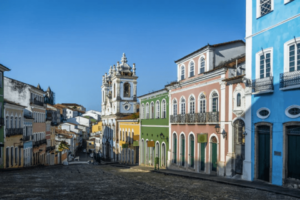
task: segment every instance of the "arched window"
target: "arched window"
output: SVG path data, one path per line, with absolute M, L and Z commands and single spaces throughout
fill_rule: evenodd
M 9 117 L 7 115 L 6 120 L 6 124 L 5 124 L 7 128 L 11 128 L 9 125 Z
M 130 84 L 129 83 L 125 83 L 124 86 L 124 95 L 122 96 L 126 97 L 130 97 Z
M 150 111 L 150 118 L 153 119 L 154 117 L 154 104 L 155 103 L 151 102 Z
M 10 126 L 10 128 L 13 128 L 13 120 L 14 122 L 13 117 L 11 117 Z
M 193 77 L 194 75 L 194 62 L 191 62 L 190 65 L 190 77 Z
M 201 113 L 205 113 L 206 111 L 206 101 L 205 96 L 206 95 L 202 94 L 201 93 L 199 102 L 200 106 L 199 104 L 200 108 L 199 112 Z
M 185 114 L 185 100 L 182 96 L 181 101 L 181 114 Z
M 166 118 L 166 101 L 164 100 L 162 100 L 162 118 Z
M 215 92 L 213 92 L 212 97 L 212 112 L 218 112 L 218 94 Z
M 173 115 L 177 115 L 177 101 L 175 98 L 173 101 Z
M 195 112 L 195 99 L 192 95 L 189 100 L 190 100 L 189 104 L 190 102 L 190 109 L 189 113 L 192 114 L 196 113 Z
M 149 104 L 147 102 L 146 107 L 146 119 L 149 119 Z
M 203 73 L 204 73 L 205 69 L 205 59 L 202 57 L 200 61 L 200 74 Z
M 239 92 L 237 95 L 237 107 L 240 107 L 241 105 L 241 94 Z
M 15 128 L 18 128 L 18 118 L 16 116 L 15 121 Z
M 114 82 L 114 93 L 113 94 L 115 99 L 116 97 L 116 84 Z
M 185 76 L 184 77 L 185 72 L 184 74 L 185 70 L 183 65 L 181 68 L 181 80 L 184 80 Z
M 141 107 L 140 114 L 140 118 L 143 119 L 144 119 L 144 104 L 142 104 Z
M 156 103 L 156 118 L 159 118 L 160 114 L 160 103 L 158 100 Z

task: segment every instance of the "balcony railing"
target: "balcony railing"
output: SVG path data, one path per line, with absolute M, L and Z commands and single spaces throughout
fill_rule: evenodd
M 6 136 L 10 137 L 9 136 L 19 135 L 23 135 L 23 128 L 6 128 Z
M 44 104 L 44 102 L 34 99 L 30 99 L 30 103 L 33 104 L 41 106 L 45 105 Z
M 31 140 L 31 136 L 23 136 L 23 141 L 25 142 L 26 141 L 30 141 Z
M 45 139 L 41 139 L 43 140 L 35 141 L 33 142 L 33 146 L 39 146 L 43 144 L 47 144 L 47 140 Z
M 300 85 L 300 71 L 295 71 L 293 72 L 289 72 L 281 73 L 280 76 L 280 88 L 283 88 L 291 86 Z
M 55 146 L 48 146 L 50 147 L 46 147 L 46 151 L 51 151 L 55 149 Z
M 185 124 L 189 123 L 193 124 L 200 123 L 210 123 L 219 122 L 219 112 L 207 112 L 205 113 L 201 113 L 185 114 L 171 115 L 170 118 L 170 123 Z
M 256 79 L 252 81 L 252 89 L 253 93 L 269 91 L 273 91 L 274 87 L 273 84 L 273 77 L 271 76 L 269 77 L 268 77 L 260 79 Z

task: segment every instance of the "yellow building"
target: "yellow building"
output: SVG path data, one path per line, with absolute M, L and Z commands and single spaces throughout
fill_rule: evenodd
M 139 119 L 125 119 L 127 118 L 118 120 L 118 131 L 119 151 L 119 155 L 118 159 L 120 163 L 128 164 L 132 165 L 140 163 L 139 162 L 139 146 L 140 126 Z
M 23 110 L 25 107 L 10 101 L 6 100 L 5 101 L 4 107 L 5 123 L 5 130 L 4 135 L 5 133 L 4 146 L 4 168 L 16 168 L 23 167 L 23 160 L 24 162 L 23 153 L 23 133 L 24 119 Z
M 98 123 L 92 126 L 92 133 L 101 132 L 102 132 L 102 121 L 99 121 Z

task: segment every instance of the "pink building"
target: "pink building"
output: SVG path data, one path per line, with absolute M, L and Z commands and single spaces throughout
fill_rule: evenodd
M 230 176 L 243 173 L 244 148 L 244 131 L 245 95 L 243 79 L 245 68 L 245 43 L 240 40 L 213 45 L 207 45 L 196 51 L 176 61 L 177 67 L 177 81 L 166 86 L 169 90 L 170 98 L 169 106 L 170 112 L 170 116 L 169 149 L 169 168 L 174 169 L 191 171 L 210 174 L 217 174 L 221 176 Z

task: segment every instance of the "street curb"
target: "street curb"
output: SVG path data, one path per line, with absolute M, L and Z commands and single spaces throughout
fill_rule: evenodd
M 288 196 L 298 198 L 300 198 L 300 191 L 298 195 L 293 194 L 284 192 L 277 191 L 265 189 L 266 188 L 257 187 L 250 185 L 240 184 L 219 180 L 215 180 L 207 178 L 191 176 L 192 175 L 185 175 L 174 173 L 163 172 L 155 170 L 150 170 L 150 172 L 159 173 L 166 175 L 170 175 L 184 177 L 186 178 L 199 179 L 207 181 L 217 182 L 218 183 L 231 185 L 240 187 L 247 188 L 255 189 L 272 193 Z M 294 190 L 290 189 L 292 192 L 296 192 Z M 283 188 L 279 186 L 278 186 L 281 190 Z
M 17 171 L 20 170 L 32 169 L 39 168 L 43 168 L 49 166 L 47 165 L 48 166 L 44 165 L 39 165 L 37 166 L 24 167 L 16 168 L 7 168 L 3 169 L 5 168 L 0 169 L 0 172 Z

